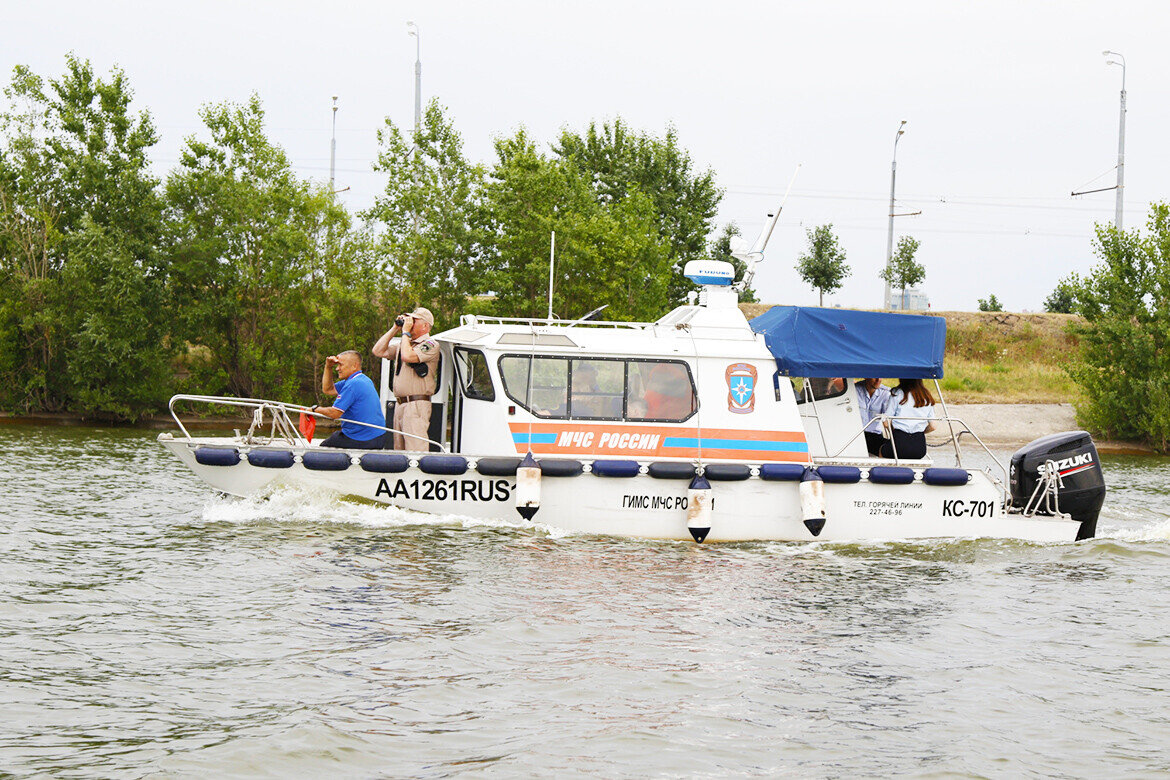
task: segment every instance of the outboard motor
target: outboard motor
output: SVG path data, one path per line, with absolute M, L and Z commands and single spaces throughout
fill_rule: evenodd
M 1015 452 L 1010 460 L 1010 486 L 1012 506 L 1023 510 L 1032 499 L 1038 485 L 1046 476 L 1047 463 L 1054 463 L 1058 481 L 1056 508 L 1058 512 L 1069 515 L 1081 524 L 1077 536 L 1077 541 L 1095 536 L 1097 519 L 1105 497 L 1106 489 L 1097 451 L 1090 435 L 1082 430 L 1054 434 L 1037 439 Z M 1049 514 L 1048 504 L 1041 497 L 1033 508 L 1040 514 Z

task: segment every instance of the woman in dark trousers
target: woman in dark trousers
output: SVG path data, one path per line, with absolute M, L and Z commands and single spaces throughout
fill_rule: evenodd
M 891 439 L 882 444 L 880 455 L 886 458 L 896 457 L 900 459 L 920 459 L 925 457 L 927 452 L 925 433 L 934 430 L 933 420 L 935 399 L 920 379 L 900 379 L 898 387 L 893 390 L 884 413 L 889 416 Z

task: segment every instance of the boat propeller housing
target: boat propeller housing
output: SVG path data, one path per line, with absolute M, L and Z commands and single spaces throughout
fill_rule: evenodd
M 1027 508 L 1031 502 L 1037 508 L 1036 514 L 1052 514 L 1046 501 L 1033 499 L 1039 483 L 1049 477 L 1049 469 L 1055 469 L 1057 482 L 1056 511 L 1069 515 L 1081 524 L 1076 540 L 1095 537 L 1098 516 L 1105 498 L 1106 488 L 1098 454 L 1090 434 L 1082 430 L 1054 434 L 1037 439 L 1015 452 L 1010 460 L 1010 485 L 1012 506 L 1021 509 Z

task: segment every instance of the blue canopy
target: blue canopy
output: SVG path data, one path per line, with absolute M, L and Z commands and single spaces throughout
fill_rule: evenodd
M 942 317 L 836 309 L 777 306 L 749 322 L 755 332 L 764 334 L 766 345 L 775 357 L 781 375 L 804 377 L 831 377 L 942 378 L 946 323 Z

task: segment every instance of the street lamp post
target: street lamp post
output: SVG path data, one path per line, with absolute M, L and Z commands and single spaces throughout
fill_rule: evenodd
M 337 104 L 338 96 L 332 96 L 333 103 L 332 110 L 332 131 L 330 161 L 330 192 L 334 191 L 335 187 L 335 170 L 336 148 L 336 120 L 338 108 Z
M 1124 157 L 1126 106 L 1126 65 L 1124 56 L 1116 52 L 1105 50 L 1102 55 L 1119 58 L 1116 60 L 1108 60 L 1106 64 L 1121 65 L 1123 74 L 1120 96 L 1119 145 L 1117 169 L 1117 174 L 1115 216 L 1115 226 L 1117 230 L 1121 231 L 1123 220 L 1124 179 Z
M 421 59 L 420 54 L 421 48 L 419 27 L 412 21 L 407 21 L 408 35 L 416 38 L 415 84 L 414 101 L 414 123 L 415 133 L 418 134 L 421 128 Z
M 895 207 L 896 156 L 897 144 L 904 132 L 904 127 L 907 121 L 902 119 L 895 137 L 894 150 L 891 166 L 891 185 L 889 207 L 889 214 L 886 269 L 888 275 L 892 260 Z M 888 277 L 885 283 L 884 300 L 884 308 L 888 310 L 891 305 L 891 286 Z

